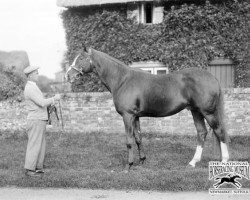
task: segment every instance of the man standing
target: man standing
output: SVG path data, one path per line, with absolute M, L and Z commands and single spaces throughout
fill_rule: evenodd
M 56 103 L 54 102 L 61 99 L 60 95 L 58 94 L 51 98 L 45 99 L 41 91 L 36 84 L 38 81 L 38 71 L 39 67 L 35 66 L 29 66 L 23 70 L 28 80 L 25 87 L 24 91 L 24 95 L 26 103 L 26 108 L 28 112 L 27 121 L 28 142 L 27 147 L 25 161 L 25 166 L 24 166 L 26 170 L 25 174 L 28 176 L 39 177 L 44 173 L 43 167 L 45 155 L 46 143 L 45 137 L 46 125 L 48 118 L 47 110 L 47 106 Z

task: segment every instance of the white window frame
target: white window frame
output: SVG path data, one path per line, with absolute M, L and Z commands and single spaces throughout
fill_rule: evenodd
M 142 2 L 139 6 L 139 23 L 151 25 L 149 24 L 153 24 L 154 14 L 154 6 L 153 2 Z M 150 4 L 151 6 L 151 12 L 152 16 L 151 17 L 151 21 L 150 23 L 146 23 L 146 4 Z
M 141 67 L 143 68 L 139 68 L 145 71 L 150 72 L 152 74 L 154 74 L 154 68 L 147 67 L 149 68 L 145 67 Z
M 160 62 L 149 61 L 147 62 L 134 62 L 129 66 L 135 68 L 139 68 L 145 71 L 150 71 L 151 74 L 157 75 L 157 71 L 160 70 L 166 70 L 166 74 L 170 73 L 169 72 L 169 69 L 164 64 Z
M 157 74 L 157 71 L 162 70 L 166 70 L 166 74 L 170 73 L 169 72 L 167 67 L 155 67 L 154 70 L 154 74 L 158 75 Z

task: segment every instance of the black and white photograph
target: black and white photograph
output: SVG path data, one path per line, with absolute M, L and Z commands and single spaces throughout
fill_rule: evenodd
M 245 200 L 250 198 L 250 4 L 249 0 L 2 0 L 0 7 L 0 200 L 174 200 Z

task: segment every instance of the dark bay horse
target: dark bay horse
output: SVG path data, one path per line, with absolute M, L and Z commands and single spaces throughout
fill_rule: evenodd
M 176 114 L 187 107 L 191 111 L 196 129 L 198 134 L 198 144 L 193 158 L 188 165 L 193 167 L 200 160 L 207 132 L 204 119 L 206 120 L 212 129 L 220 145 L 220 151 L 223 163 L 229 160 L 229 155 L 227 145 L 227 135 L 223 121 L 223 94 L 216 78 L 212 76 L 209 72 L 195 68 L 185 69 L 174 73 L 163 75 L 153 75 L 141 70 L 131 68 L 120 61 L 104 53 L 90 48 L 88 51 L 86 49 L 76 56 L 72 64 L 67 71 L 65 75 L 67 80 L 72 83 L 78 77 L 84 73 L 94 72 L 98 75 L 102 82 L 112 94 L 113 99 L 116 110 L 122 117 L 124 122 L 127 139 L 128 159 L 128 163 L 125 169 L 129 169 L 133 164 L 133 154 L 132 145 L 134 138 L 138 148 L 140 160 L 142 164 L 146 158 L 143 148 L 140 131 L 140 126 L 139 117 L 164 117 Z

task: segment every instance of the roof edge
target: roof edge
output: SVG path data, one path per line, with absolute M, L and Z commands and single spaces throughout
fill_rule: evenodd
M 73 7 L 77 7 L 88 6 L 97 5 L 114 4 L 123 4 L 127 3 L 144 2 L 159 2 L 162 0 L 56 0 L 58 1 L 56 3 L 58 7 L 64 7 L 68 8 Z

